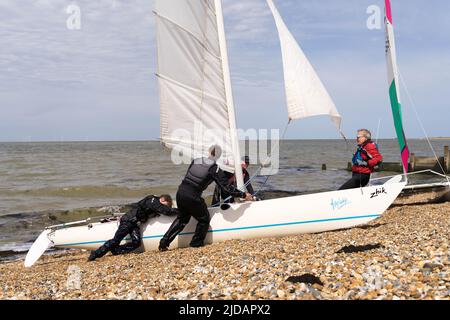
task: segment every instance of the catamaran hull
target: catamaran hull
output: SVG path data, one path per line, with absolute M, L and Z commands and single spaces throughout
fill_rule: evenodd
M 264 201 L 230 205 L 229 209 L 211 208 L 210 213 L 211 217 L 210 228 L 205 242 L 209 244 L 236 239 L 249 239 L 271 237 L 277 237 L 310 233 L 316 233 L 354 227 L 355 226 L 365 224 L 381 216 L 386 209 L 390 206 L 404 188 L 406 183 L 400 182 L 401 177 L 397 177 L 392 181 L 381 186 L 376 186 L 357 189 L 291 197 Z M 73 248 L 94 250 L 113 237 L 118 227 L 118 221 L 104 223 L 99 223 L 56 230 L 49 232 L 48 237 L 54 247 L 65 248 Z M 162 216 L 149 221 L 143 228 L 143 250 L 148 251 L 157 250 L 160 240 L 175 218 Z M 196 220 L 192 219 L 185 229 L 172 243 L 171 248 L 182 248 L 188 246 L 196 227 Z

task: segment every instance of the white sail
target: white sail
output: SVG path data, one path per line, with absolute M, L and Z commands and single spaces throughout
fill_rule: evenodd
M 155 11 L 157 26 L 158 60 L 158 69 L 157 73 L 160 88 L 161 138 L 163 146 L 182 152 L 186 156 L 192 159 L 206 156 L 211 145 L 216 144 L 221 146 L 223 154 L 218 164 L 230 171 L 237 171 L 238 187 L 242 187 L 242 170 L 234 170 L 240 167 L 240 158 L 228 65 L 221 4 L 220 0 L 155 0 Z
M 341 122 L 342 118 L 338 112 L 334 103 L 314 69 L 297 42 L 286 26 L 272 0 L 266 0 L 273 14 L 279 34 L 282 52 L 286 93 L 288 110 L 290 120 L 295 120 L 314 116 L 329 115 L 340 132 Z

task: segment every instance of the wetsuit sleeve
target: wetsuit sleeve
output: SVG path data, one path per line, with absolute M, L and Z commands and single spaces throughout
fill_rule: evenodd
M 367 153 L 367 154 L 372 158 L 367 161 L 369 166 L 370 167 L 374 167 L 381 163 L 383 160 L 383 158 L 379 151 L 374 143 L 369 143 L 371 144 L 366 145 L 365 149 Z
M 225 175 L 226 174 L 223 174 L 222 170 L 215 165 L 210 168 L 209 172 L 211 176 L 218 186 L 227 193 L 234 197 L 238 197 L 245 198 L 245 193 L 237 189 L 232 185 L 229 185 L 228 181 Z
M 245 172 L 244 182 L 246 186 L 248 192 L 253 195 L 255 193 L 253 188 L 251 184 L 252 183 L 248 183 L 250 179 L 250 176 L 247 170 L 245 170 L 244 174 Z
M 176 215 L 179 213 L 178 209 L 172 208 L 167 207 L 167 206 L 160 203 L 159 199 L 160 198 L 154 197 L 152 202 L 151 203 L 151 209 L 155 212 L 161 215 L 171 216 Z

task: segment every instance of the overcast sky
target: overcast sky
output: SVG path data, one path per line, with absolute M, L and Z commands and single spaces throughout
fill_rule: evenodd
M 153 140 L 159 138 L 159 111 L 157 85 L 155 75 L 155 38 L 152 0 L 0 0 L 0 141 L 121 140 Z M 376 132 L 380 122 L 379 137 L 395 137 L 387 89 L 384 29 L 372 30 L 367 29 L 367 7 L 377 4 L 383 10 L 384 0 L 274 0 L 282 16 L 315 68 L 334 100 L 343 118 L 343 131 L 352 138 L 356 129 L 366 127 Z M 281 55 L 276 27 L 265 0 L 223 0 L 224 12 L 238 124 L 239 128 L 283 128 L 287 121 Z M 450 78 L 450 2 L 442 0 L 392 0 L 397 39 L 399 66 L 429 136 L 450 136 L 449 122 Z M 339 138 L 329 118 L 316 118 L 294 122 L 288 133 L 287 138 Z M 408 137 L 422 137 L 423 133 L 407 95 L 403 90 L 405 130 Z M 81 30 L 72 30 L 67 27 L 67 7 L 75 3 L 81 10 Z

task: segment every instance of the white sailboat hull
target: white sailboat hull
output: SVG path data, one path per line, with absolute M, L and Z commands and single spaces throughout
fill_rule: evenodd
M 374 186 L 358 189 L 322 193 L 231 205 L 227 211 L 217 208 L 210 208 L 211 219 L 210 228 L 205 242 L 209 244 L 236 239 L 249 239 L 271 237 L 278 237 L 308 233 L 316 233 L 353 227 L 359 225 L 365 224 L 380 217 L 383 213 L 393 202 L 405 186 L 400 176 L 381 186 Z M 55 230 L 47 234 L 54 247 L 65 248 L 73 248 L 94 250 L 113 237 L 118 227 L 119 221 L 106 222 Z M 143 228 L 143 250 L 148 251 L 157 250 L 159 242 L 175 218 L 162 216 L 149 221 Z M 197 222 L 193 217 L 182 233 L 172 243 L 171 248 L 182 248 L 188 246 L 196 227 Z

